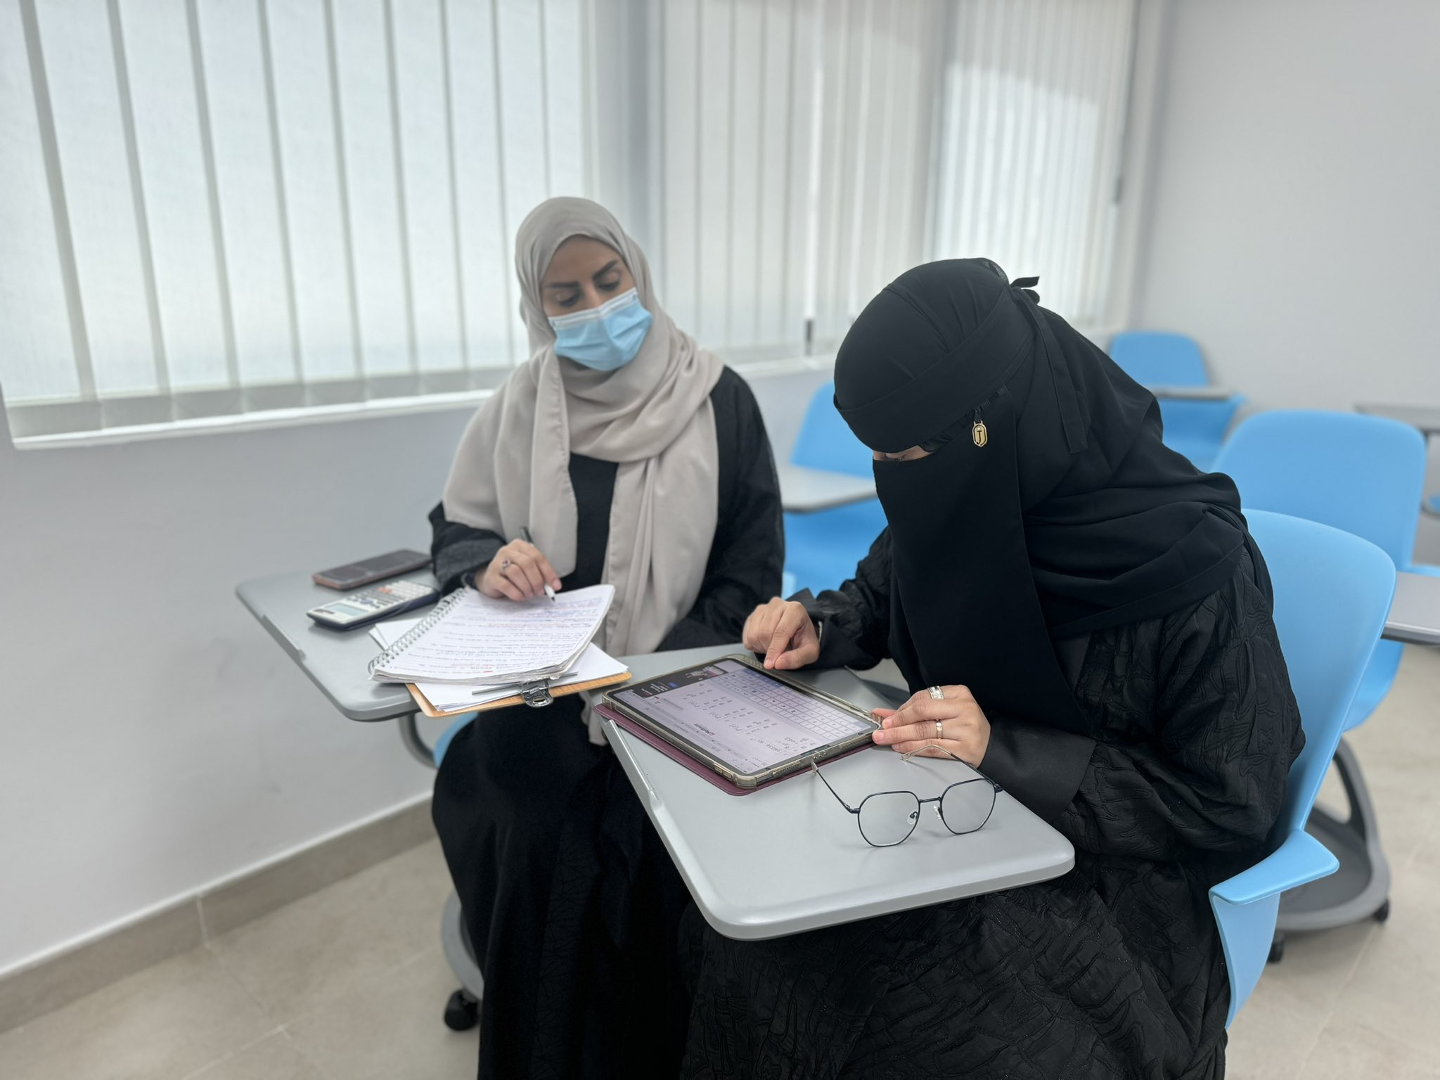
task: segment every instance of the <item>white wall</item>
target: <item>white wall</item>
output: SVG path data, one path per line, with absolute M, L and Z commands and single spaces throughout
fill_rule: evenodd
M 1150 225 L 1142 234 L 1132 325 L 1184 331 L 1199 339 L 1218 381 L 1235 386 L 1257 406 L 1351 407 L 1358 401 L 1426 401 L 1440 405 L 1440 356 L 1434 319 L 1440 278 L 1440 3 L 1424 0 L 1174 0 L 1167 52 L 1161 61 L 1162 102 L 1157 119 Z
M 237 581 L 273 572 L 306 571 L 406 545 L 428 550 L 426 514 L 438 496 L 468 409 L 82 448 L 16 451 L 0 429 L 0 565 L 5 581 L 0 640 L 0 972 L 425 794 L 432 776 L 406 755 L 391 724 L 365 725 L 341 718 L 232 595 Z M 826 372 L 807 372 L 754 383 L 778 442 L 788 447 L 803 404 Z

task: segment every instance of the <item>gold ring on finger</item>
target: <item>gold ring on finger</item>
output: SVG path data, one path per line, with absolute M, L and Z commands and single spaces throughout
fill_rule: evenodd
M 938 741 L 943 738 L 943 721 L 937 719 L 935 722 L 936 724 L 936 733 L 935 737 Z

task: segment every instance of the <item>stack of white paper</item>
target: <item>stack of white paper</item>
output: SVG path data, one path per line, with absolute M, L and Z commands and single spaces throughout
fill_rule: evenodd
M 519 694 L 518 682 L 505 685 L 483 684 L 461 684 L 418 681 L 415 686 L 437 712 L 452 712 L 463 709 L 474 708 Z M 569 671 L 551 680 L 549 687 L 553 689 L 621 674 L 627 671 L 625 665 L 590 643 Z M 423 616 L 391 620 L 371 627 L 370 635 L 383 649 L 387 649 L 423 620 Z
M 472 590 L 448 598 L 409 635 L 379 657 L 371 669 L 374 680 L 414 683 L 429 682 L 510 686 L 520 682 L 556 677 L 572 669 L 599 628 L 614 596 L 613 586 L 606 584 L 560 593 L 553 601 L 544 595 L 524 602 L 490 598 Z

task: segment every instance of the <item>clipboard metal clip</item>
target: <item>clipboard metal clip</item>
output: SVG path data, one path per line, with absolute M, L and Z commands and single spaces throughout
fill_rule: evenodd
M 536 681 L 523 683 L 520 686 L 520 692 L 525 704 L 533 708 L 542 708 L 553 704 L 553 699 L 549 690 L 549 681 L 541 679 Z

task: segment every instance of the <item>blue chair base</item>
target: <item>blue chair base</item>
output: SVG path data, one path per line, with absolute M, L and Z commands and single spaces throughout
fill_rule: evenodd
M 1435 495 L 1425 499 L 1422 503 L 1422 508 L 1428 513 L 1440 516 L 1440 495 Z

